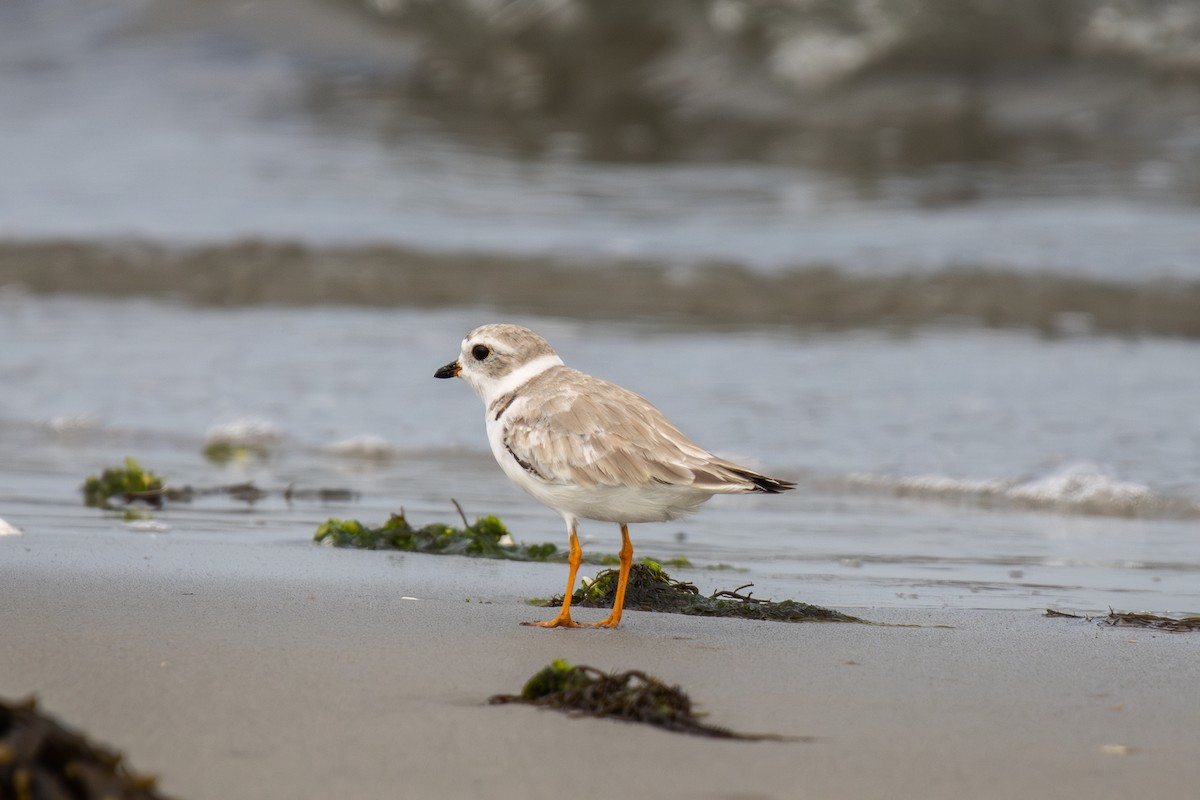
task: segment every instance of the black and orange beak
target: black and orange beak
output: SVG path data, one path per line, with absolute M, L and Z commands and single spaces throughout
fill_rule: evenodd
M 460 366 L 457 360 L 438 369 L 434 374 L 435 378 L 443 379 L 457 377 L 460 371 Z

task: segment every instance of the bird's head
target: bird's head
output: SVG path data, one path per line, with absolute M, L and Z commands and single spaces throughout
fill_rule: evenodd
M 515 389 L 537 375 L 563 362 L 544 338 L 530 329 L 511 324 L 498 323 L 481 326 L 472 331 L 463 339 L 458 359 L 438 369 L 433 376 L 437 378 L 459 377 L 465 380 L 488 406 L 497 398 Z

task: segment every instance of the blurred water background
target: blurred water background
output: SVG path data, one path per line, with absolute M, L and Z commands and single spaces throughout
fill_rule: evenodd
M 304 547 L 330 514 L 378 522 L 402 505 L 414 521 L 455 520 L 451 496 L 471 514 L 498 513 L 521 541 L 562 541 L 561 520 L 507 484 L 487 451 L 478 401 L 465 386 L 430 379 L 474 324 L 507 318 L 542 330 L 569 363 L 644 393 L 704 446 L 800 483 L 787 497 L 716 499 L 691 521 L 635 528 L 638 553 L 740 567 L 742 574 L 681 570 L 705 590 L 753 580 L 759 594 L 830 604 L 1200 611 L 1200 7 L 1193 2 L 1072 0 L 677 0 L 372 0 L 7 0 L 0 13 L 0 516 L 32 537 L 147 536 Z M 181 485 L 348 486 L 359 499 L 338 503 L 208 500 L 162 512 L 154 533 L 81 506 L 78 483 L 129 454 Z M 249 436 L 267 455 L 218 465 L 200 455 L 207 436 Z M 613 526 L 585 524 L 586 549 L 616 551 Z

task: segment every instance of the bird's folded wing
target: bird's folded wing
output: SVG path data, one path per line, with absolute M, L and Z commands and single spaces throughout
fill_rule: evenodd
M 691 441 L 645 399 L 616 385 L 576 372 L 568 379 L 559 371 L 554 391 L 538 398 L 535 408 L 526 407 L 506 419 L 505 443 L 512 454 L 548 482 L 583 486 L 642 486 L 659 485 L 688 486 L 707 491 L 729 491 L 730 475 L 725 463 Z

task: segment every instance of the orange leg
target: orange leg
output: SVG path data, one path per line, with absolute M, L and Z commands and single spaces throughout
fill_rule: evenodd
M 570 608 L 577 572 L 582 559 L 582 550 L 576 532 L 574 523 L 570 526 L 569 549 L 569 572 L 566 591 L 561 609 L 556 617 L 550 620 L 538 622 L 522 623 L 526 625 L 549 628 L 558 627 L 565 627 L 572 628 L 580 626 L 571 619 Z
M 622 615 L 626 588 L 632 563 L 633 549 L 628 533 L 627 526 L 623 523 L 621 527 L 622 539 L 622 545 L 619 552 L 620 566 L 618 586 L 612 611 L 609 617 L 586 627 L 595 627 L 614 628 L 618 626 Z

